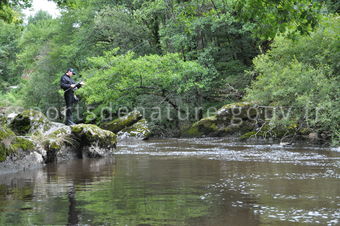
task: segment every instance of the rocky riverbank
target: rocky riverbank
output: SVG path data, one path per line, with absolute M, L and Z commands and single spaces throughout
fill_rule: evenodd
M 132 112 L 126 116 L 103 124 L 99 126 L 90 124 L 80 124 L 72 126 L 67 126 L 63 124 L 50 121 L 45 115 L 38 111 L 32 110 L 25 110 L 19 113 L 7 113 L 3 109 L 0 113 L 0 173 L 4 173 L 18 171 L 30 168 L 40 167 L 48 163 L 66 161 L 78 158 L 93 158 L 109 156 L 113 154 L 116 148 L 117 140 L 129 138 L 146 139 L 149 137 L 150 133 L 147 123 L 139 112 Z
M 113 154 L 116 148 L 117 140 L 132 138 L 142 140 L 147 139 L 151 136 L 151 131 L 146 120 L 145 120 L 140 112 L 136 111 L 131 112 L 125 116 L 111 121 L 103 122 L 97 126 L 92 124 L 80 124 L 72 126 L 67 126 L 63 124 L 50 121 L 45 115 L 38 111 L 32 110 L 25 110 L 19 113 L 6 114 L 0 110 L 0 173 L 22 170 L 27 168 L 40 167 L 51 162 L 55 162 L 66 161 L 77 158 L 93 158 L 109 156 Z M 182 131 L 182 137 L 214 137 L 235 136 L 241 139 L 258 138 L 271 138 L 277 139 L 282 143 L 291 143 L 295 139 L 306 140 L 313 143 L 320 143 L 324 141 L 323 134 L 320 134 L 307 127 L 302 127 L 296 124 L 280 126 L 271 123 L 271 115 L 274 114 L 267 109 L 254 103 L 241 102 L 233 104 L 226 105 L 219 109 L 215 115 L 209 117 L 203 118 L 186 129 Z
M 95 125 L 83 124 L 68 126 L 60 123 L 52 122 L 44 115 L 40 112 L 32 110 L 26 110 L 20 113 L 7 115 L 1 113 L 0 142 L 0 173 L 22 170 L 28 168 L 40 167 L 48 163 L 58 161 L 58 162 L 77 158 L 85 158 L 102 157 L 110 155 L 114 152 L 117 142 L 117 138 L 116 134 L 110 131 L 102 129 Z
M 298 140 L 303 140 L 312 143 L 323 143 L 330 139 L 325 132 L 320 133 L 305 125 L 296 123 L 293 119 L 291 124 L 283 124 L 277 123 L 282 116 L 282 121 L 288 117 L 280 115 L 285 113 L 284 110 L 266 106 L 261 106 L 255 103 L 245 102 L 240 102 L 226 105 L 219 109 L 215 115 L 203 118 L 188 128 L 182 131 L 182 136 L 187 137 L 213 137 L 236 136 L 243 140 L 254 138 L 276 139 L 282 143 L 291 143 Z

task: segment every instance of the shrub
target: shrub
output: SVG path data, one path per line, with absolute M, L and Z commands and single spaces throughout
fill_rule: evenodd
M 265 105 L 280 106 L 291 109 L 291 115 L 283 121 L 281 117 L 273 120 L 273 125 L 285 122 L 287 126 L 296 123 L 301 127 L 311 127 L 327 137 L 331 137 L 334 143 L 339 142 L 340 118 L 340 86 L 339 43 L 338 38 L 340 34 L 339 29 L 335 29 L 339 26 L 339 18 L 325 18 L 317 30 L 309 36 L 301 36 L 295 41 L 280 37 L 276 38 L 272 46 L 272 50 L 254 59 L 254 72 L 259 74 L 257 78 L 247 92 L 246 100 L 256 101 Z

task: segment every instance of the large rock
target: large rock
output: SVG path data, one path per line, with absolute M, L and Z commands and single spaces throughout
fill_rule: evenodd
M 250 102 L 241 102 L 237 103 L 229 104 L 225 105 L 217 111 L 216 117 L 217 119 L 225 122 L 228 124 L 235 123 L 239 123 L 235 121 L 240 120 L 246 120 L 244 121 L 252 120 L 261 116 L 262 114 L 262 109 L 257 104 Z
M 0 108 L 0 126 L 6 125 L 7 123 L 7 119 L 6 115 L 5 110 L 4 108 Z
M 116 148 L 117 138 L 116 134 L 110 131 L 102 129 L 95 125 L 85 124 L 80 124 L 78 125 L 71 126 L 72 135 L 78 140 L 80 145 L 80 149 L 82 153 L 82 157 L 99 157 L 106 156 L 112 154 L 115 148 Z
M 90 158 L 101 157 L 111 155 L 116 147 L 117 140 L 115 134 L 109 131 L 102 129 L 95 125 L 85 124 L 78 124 L 80 125 L 68 126 L 61 127 L 49 134 L 45 139 L 43 143 L 43 147 L 47 152 L 46 158 L 46 162 L 63 161 L 78 158 Z
M 4 121 L 0 126 L 0 173 L 18 171 L 25 168 L 31 168 L 37 166 L 41 166 L 46 163 L 57 161 L 69 160 L 79 158 L 89 158 L 106 156 L 112 154 L 116 146 L 116 135 L 112 132 L 102 129 L 95 125 L 82 124 L 73 126 L 67 126 L 63 124 L 49 121 L 46 116 L 37 111 L 30 110 L 26 110 L 20 113 L 16 113 L 14 117 L 10 120 L 4 116 Z M 0 118 L 2 123 L 3 117 Z M 9 124 L 9 127 L 5 124 Z
M 206 136 L 216 136 L 235 135 L 239 135 L 249 131 L 252 131 L 256 126 L 257 119 L 262 116 L 262 109 L 257 105 L 253 103 L 243 102 L 239 103 L 229 104 L 224 106 L 218 110 L 216 115 L 204 118 L 199 121 L 195 123 L 188 129 L 182 132 L 183 136 L 195 137 Z
M 51 127 L 51 123 L 44 114 L 38 111 L 32 110 L 24 110 L 24 111 L 15 116 L 15 117 L 11 122 L 9 126 L 17 135 L 23 135 L 32 134 L 38 132 L 44 132 L 48 131 Z
M 198 137 L 206 135 L 211 135 L 217 132 L 218 131 L 217 122 L 218 122 L 216 116 L 210 116 L 212 117 L 208 117 L 204 118 L 197 122 L 193 124 L 190 128 L 185 131 L 184 131 L 182 135 L 192 137 Z
M 140 112 L 136 111 L 133 111 L 128 114 L 129 115 L 124 116 L 109 122 L 105 122 L 100 125 L 100 127 L 106 130 L 108 130 L 114 133 L 117 133 L 122 130 L 131 126 L 136 123 L 140 120 L 142 119 L 142 115 Z
M 40 166 L 44 163 L 43 156 L 42 152 L 38 151 L 35 144 L 29 139 L 25 137 L 19 137 L 15 135 L 15 133 L 5 126 L 0 126 L 0 169 L 1 173 L 3 173 L 20 170 L 27 168 L 31 168 L 33 167 Z
M 18 152 L 19 151 L 30 151 L 34 149 L 34 144 L 29 140 L 25 138 L 16 136 L 15 133 L 5 126 L 1 126 L 3 127 L 0 127 L 0 161 L 4 161 L 9 156 Z
M 78 141 L 72 136 L 71 129 L 69 126 L 64 126 L 56 129 L 52 132 L 45 136 L 42 143 L 42 146 L 46 151 L 45 163 L 57 161 L 62 161 L 74 159 L 78 157 L 79 155 L 79 150 L 78 152 L 79 145 Z
M 151 134 L 151 131 L 146 120 L 145 119 L 141 119 L 136 123 L 129 127 L 125 128 L 118 132 L 118 134 L 117 134 L 120 140 L 121 139 L 134 138 L 144 140 L 149 138 Z

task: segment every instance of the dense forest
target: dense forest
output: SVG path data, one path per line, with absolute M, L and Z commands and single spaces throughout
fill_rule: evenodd
M 86 85 L 76 93 L 80 96 L 80 120 L 89 123 L 98 123 L 108 115 L 118 116 L 122 110 L 144 109 L 143 115 L 149 122 L 154 133 L 169 136 L 175 135 L 183 128 L 207 115 L 207 110 L 236 102 L 247 101 L 266 106 L 280 106 L 291 107 L 291 117 L 272 121 L 271 127 L 286 125 L 316 131 L 337 145 L 340 139 L 340 31 L 339 2 L 334 0 L 246 0 L 242 1 L 230 0 L 113 0 L 54 0 L 61 9 L 61 17 L 55 18 L 42 10 L 24 22 L 21 10 L 30 6 L 30 0 L 4 0 L 0 4 L 0 106 L 19 106 L 27 108 L 38 108 L 45 113 L 53 107 L 58 112 L 56 120 L 60 120 L 64 102 L 59 85 L 60 76 L 70 67 L 77 70 L 76 80 L 84 80 Z M 163 114 L 169 117 L 155 117 L 156 111 L 158 115 Z

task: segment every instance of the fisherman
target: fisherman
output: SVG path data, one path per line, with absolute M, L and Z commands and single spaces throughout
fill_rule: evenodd
M 72 68 L 68 68 L 65 74 L 61 77 L 60 84 L 61 87 L 64 91 L 64 97 L 66 105 L 66 117 L 65 124 L 68 125 L 75 125 L 75 124 L 72 120 L 72 105 L 78 101 L 78 98 L 75 96 L 74 91 L 79 88 L 85 83 L 81 82 L 77 83 L 72 79 L 72 76 L 76 74 L 74 69 Z

